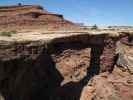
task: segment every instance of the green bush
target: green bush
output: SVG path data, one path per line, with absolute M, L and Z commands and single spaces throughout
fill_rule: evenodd
M 97 30 L 98 28 L 98 27 L 95 23 L 94 27 L 93 25 L 91 29 L 93 30 Z
M 5 36 L 10 37 L 14 34 L 16 34 L 16 31 L 12 31 L 8 32 L 0 32 L 0 36 Z

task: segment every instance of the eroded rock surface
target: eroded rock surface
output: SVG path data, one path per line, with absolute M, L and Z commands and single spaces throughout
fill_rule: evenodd
M 40 29 L 51 30 L 62 29 L 66 29 L 79 28 L 79 26 L 71 22 L 64 19 L 63 15 L 59 14 L 57 14 L 51 13 L 41 7 L 42 6 L 36 5 L 17 5 L 13 6 L 0 6 L 0 14 L 1 12 L 0 19 L 0 27 L 1 31 L 14 31 L 27 30 Z
M 132 100 L 133 98 L 133 93 L 128 91 L 133 91 L 132 76 L 127 70 L 123 70 L 126 72 L 123 72 L 120 67 L 116 66 L 116 57 L 115 53 L 116 47 L 116 43 L 120 40 L 120 36 L 113 37 L 107 34 L 95 34 L 87 35 L 81 33 L 80 35 L 76 35 L 67 37 L 61 37 L 54 39 L 49 42 L 43 40 L 37 41 L 10 41 L 12 42 L 5 41 L 1 41 L 0 48 L 0 91 L 3 96 L 6 100 L 37 100 L 35 99 L 42 100 L 44 99 L 49 100 L 125 100 L 123 99 Z
M 126 72 L 122 72 L 119 68 L 115 68 L 112 74 L 108 74 L 106 73 L 96 76 L 92 79 L 92 84 L 91 82 L 92 87 L 94 90 L 91 95 L 93 95 L 93 100 L 123 100 L 127 99 L 128 100 L 132 100 L 133 98 L 133 84 L 132 79 L 133 81 L 133 75 L 130 74 Z

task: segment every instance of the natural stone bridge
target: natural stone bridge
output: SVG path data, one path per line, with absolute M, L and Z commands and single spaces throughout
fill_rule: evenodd
M 6 100 L 36 100 L 36 99 L 58 100 L 60 97 L 60 100 L 79 100 L 84 86 L 86 86 L 88 82 L 94 75 L 98 75 L 103 72 L 112 72 L 115 64 L 115 55 L 116 43 L 121 39 L 120 36 L 121 33 L 114 34 L 110 33 L 81 33 L 71 33 L 55 33 L 49 34 L 43 33 L 19 33 L 9 38 L 5 37 L 0 37 L 0 91 Z

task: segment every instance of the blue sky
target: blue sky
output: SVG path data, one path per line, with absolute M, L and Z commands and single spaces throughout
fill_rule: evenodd
M 39 4 L 41 5 L 49 11 L 52 12 L 63 14 L 66 19 L 76 22 L 82 22 L 88 25 L 94 25 L 92 24 L 103 25 L 132 25 L 133 27 L 133 0 L 0 0 L 0 5 L 5 5 L 16 4 L 20 2 L 24 4 Z

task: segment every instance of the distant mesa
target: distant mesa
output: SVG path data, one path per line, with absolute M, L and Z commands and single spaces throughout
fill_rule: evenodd
M 63 30 L 68 29 L 78 28 L 80 27 L 76 24 L 70 21 L 64 19 L 63 15 L 59 14 L 57 14 L 49 12 L 45 9 L 43 9 L 43 7 L 39 5 L 23 5 L 20 3 L 17 4 L 19 5 L 4 6 L 0 6 L 0 29 L 3 30 L 15 30 L 32 29 L 45 29 L 47 30 L 65 29 Z

